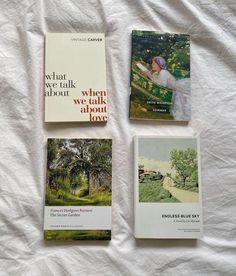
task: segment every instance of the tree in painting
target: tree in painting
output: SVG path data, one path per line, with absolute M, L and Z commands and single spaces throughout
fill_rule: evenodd
M 48 196 L 46 196 L 46 204 L 51 205 L 57 204 L 58 205 L 81 205 L 96 204 L 101 205 L 103 204 L 108 205 L 111 200 L 111 187 L 112 165 L 112 153 L 111 140 L 107 139 L 49 139 L 48 144 L 47 175 L 47 184 Z
M 189 149 L 183 150 L 174 149 L 170 152 L 170 156 L 171 168 L 174 168 L 177 174 L 177 176 L 175 180 L 178 184 L 179 180 L 183 186 L 185 186 L 187 181 L 193 183 L 196 187 L 198 186 L 198 182 L 197 171 L 198 170 L 197 165 L 197 151 L 191 148 L 187 148 Z

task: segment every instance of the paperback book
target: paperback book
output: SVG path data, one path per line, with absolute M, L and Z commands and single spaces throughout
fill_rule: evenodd
M 132 31 L 132 38 L 131 74 L 130 112 L 130 119 L 143 119 L 164 120 L 189 121 L 191 116 L 190 91 L 190 36 L 186 34 L 180 34 L 162 33 L 151 31 Z
M 44 218 L 44 240 L 111 240 L 111 214 L 112 192 L 112 139 L 59 139 L 49 138 L 47 145 L 47 170 L 45 199 Z
M 144 136 L 135 137 L 135 194 L 134 198 L 135 218 L 135 238 L 161 238 L 165 239 L 169 238 L 196 239 L 202 237 L 202 210 L 201 187 L 199 145 L 198 138 L 194 137 L 166 137 Z
M 107 101 L 106 78 L 105 49 L 105 39 L 104 34 L 98 33 L 93 33 L 89 34 L 83 33 L 46 33 L 45 50 L 45 122 L 107 122 Z

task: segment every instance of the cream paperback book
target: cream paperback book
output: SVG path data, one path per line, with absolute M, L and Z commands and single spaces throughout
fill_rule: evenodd
M 197 137 L 177 137 L 139 136 L 135 138 L 135 190 L 134 202 L 135 214 L 135 237 L 137 238 L 190 239 L 196 239 L 202 237 L 202 210 L 201 187 L 199 143 Z
M 47 33 L 45 43 L 45 122 L 107 122 L 107 101 L 106 78 L 105 47 L 105 38 L 103 33 Z

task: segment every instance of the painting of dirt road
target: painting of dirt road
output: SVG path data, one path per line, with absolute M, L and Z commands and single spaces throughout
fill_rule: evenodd
M 139 138 L 139 145 L 138 167 L 139 189 L 139 202 L 182 203 L 194 203 L 199 202 L 198 164 L 197 151 L 197 140 L 194 138 Z

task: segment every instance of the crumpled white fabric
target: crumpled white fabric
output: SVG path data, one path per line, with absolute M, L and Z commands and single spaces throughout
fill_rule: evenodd
M 172 112 L 173 116 L 175 120 L 185 120 L 190 121 L 191 119 L 191 79 L 189 78 L 184 78 L 176 81 L 175 86 L 174 98 Z
M 0 275 L 175 275 L 236 275 L 236 121 L 235 63 L 236 45 L 235 33 L 236 27 L 235 17 L 236 9 L 235 0 L 222 1 L 218 0 L 153 0 L 85 1 L 1 0 L 0 5 L 0 148 L 1 155 L 0 164 Z M 133 135 L 189 135 L 200 133 L 201 143 L 204 237 L 198 241 L 184 240 L 135 240 L 133 236 Z M 73 137 L 113 137 L 113 205 L 112 238 L 110 243 L 98 241 L 58 242 L 44 243 L 43 238 L 43 218 L 46 142 L 47 137 Z M 107 125 L 70 123 L 47 124 L 43 123 L 43 76 L 44 34 L 46 32 L 106 32 L 106 47 L 109 120 Z M 128 117 L 129 99 L 130 58 L 131 29 L 187 33 L 191 34 L 191 69 L 192 121 L 187 125 L 174 123 L 129 121 Z

